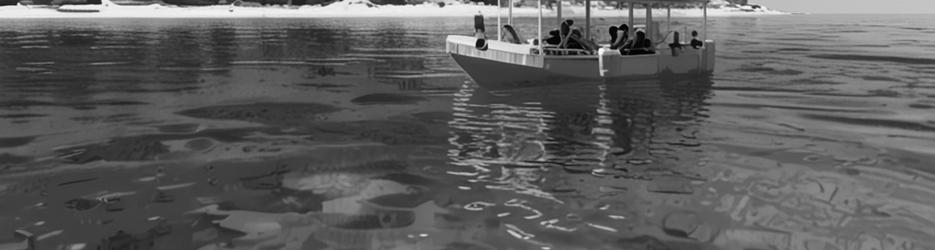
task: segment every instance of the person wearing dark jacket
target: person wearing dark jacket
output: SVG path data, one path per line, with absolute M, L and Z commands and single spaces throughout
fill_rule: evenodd
M 692 35 L 693 39 L 692 39 L 690 44 L 694 49 L 698 49 L 702 47 L 704 43 L 700 40 L 697 38 L 698 32 L 693 30 L 692 33 Z
M 632 41 L 626 44 L 621 50 L 621 54 L 628 55 L 653 54 L 652 48 L 653 46 L 651 40 L 647 38 L 644 31 L 640 30 L 636 32 L 636 38 Z
M 680 40 L 680 33 L 676 31 L 676 32 L 673 33 L 673 42 L 669 44 L 669 46 L 671 50 L 672 56 L 678 56 L 681 51 L 683 47 Z
M 549 37 L 544 40 L 545 44 L 552 45 L 558 45 L 561 43 L 562 39 L 560 35 L 560 31 L 558 30 L 551 30 L 549 33 Z
M 629 40 L 629 26 L 626 24 L 622 24 L 616 30 L 616 34 L 611 42 L 611 49 L 618 49 L 624 46 Z

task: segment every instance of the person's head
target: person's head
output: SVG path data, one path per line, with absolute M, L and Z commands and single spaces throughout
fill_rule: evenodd
M 642 30 L 638 30 L 636 33 L 636 34 L 637 39 L 641 39 L 639 40 L 645 39 L 645 32 Z
M 610 26 L 609 31 L 609 32 L 611 35 L 612 36 L 616 36 L 618 29 L 618 27 L 614 26 Z
M 629 26 L 626 24 L 622 24 L 621 26 L 620 24 L 619 30 L 621 30 L 625 32 L 629 31 Z
M 562 34 L 567 34 L 570 32 L 570 28 L 573 24 L 573 21 L 569 19 L 562 22 L 560 27 L 561 33 Z
M 693 37 L 697 37 L 698 36 L 698 32 L 694 30 L 691 32 L 691 34 Z
M 551 30 L 549 33 L 550 36 L 559 36 L 560 34 L 558 30 Z

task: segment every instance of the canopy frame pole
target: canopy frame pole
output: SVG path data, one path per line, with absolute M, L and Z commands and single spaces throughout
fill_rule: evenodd
M 707 31 L 708 27 L 707 20 L 707 10 L 708 2 L 707 0 L 704 4 L 703 9 L 703 33 L 702 38 L 704 42 L 703 44 L 706 44 L 707 42 Z
M 543 13 L 542 10 L 542 0 L 537 0 L 538 10 L 538 38 L 539 40 L 537 46 L 538 44 L 538 51 L 540 55 L 544 55 L 543 47 L 542 32 Z
M 497 15 L 498 13 L 497 20 L 497 31 L 498 31 L 497 35 L 498 41 L 502 41 L 502 27 L 503 27 L 501 22 L 502 10 L 502 1 L 500 0 L 498 0 L 497 5 L 498 3 L 498 10 Z
M 670 33 L 671 33 L 671 5 L 666 5 L 667 13 L 667 20 L 666 18 L 667 24 L 667 34 Z
M 560 27 L 562 20 L 563 22 L 562 15 L 562 0 L 556 0 L 557 2 L 557 21 Z
M 585 0 L 586 9 L 585 10 L 585 39 L 591 39 L 590 33 L 591 29 L 590 30 L 591 14 L 591 0 Z
M 634 25 L 634 8 L 632 0 L 627 2 L 628 6 L 628 23 L 629 29 L 627 32 L 629 37 L 634 37 L 635 28 Z
M 509 0 L 509 4 L 508 19 L 508 24 L 512 26 L 513 24 L 513 0 Z
M 656 40 L 656 32 L 654 32 L 653 22 L 652 17 L 652 5 L 648 2 L 645 6 L 646 15 L 645 20 L 646 23 L 645 28 L 646 37 L 654 41 Z

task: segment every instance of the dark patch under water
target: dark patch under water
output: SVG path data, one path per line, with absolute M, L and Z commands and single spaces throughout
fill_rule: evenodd
M 921 122 L 906 121 L 891 119 L 865 118 L 849 117 L 827 115 L 803 114 L 801 116 L 811 119 L 821 120 L 834 122 L 849 125 L 857 125 L 892 128 L 923 132 L 935 132 L 935 126 L 929 125 L 925 123 Z
M 28 162 L 32 160 L 32 157 L 22 156 L 15 155 L 6 153 L 0 153 L 0 169 L 4 169 L 15 165 L 24 163 Z
M 82 164 L 101 160 L 108 161 L 147 161 L 154 160 L 170 152 L 168 146 L 162 142 L 173 140 L 191 140 L 185 145 L 189 150 L 200 151 L 210 147 L 213 143 L 202 138 L 209 138 L 223 142 L 235 142 L 243 140 L 247 136 L 252 133 L 265 130 L 261 129 L 219 129 L 215 130 L 205 130 L 189 134 L 156 134 L 114 138 L 106 142 L 72 147 L 57 150 L 60 157 L 71 163 Z M 271 133 L 276 131 L 265 131 Z
M 182 124 L 173 124 L 161 125 L 156 127 L 160 132 L 171 133 L 191 133 L 195 132 L 200 128 L 200 124 L 190 123 L 184 123 Z
M 78 109 L 92 109 L 98 106 L 121 106 L 140 105 L 144 105 L 148 103 L 138 101 L 118 100 L 106 100 L 82 102 L 66 103 L 59 103 L 42 101 L 26 100 L 13 100 L 11 101 L 6 101 L 0 102 L 0 107 L 4 107 L 8 108 L 17 107 L 21 108 L 25 107 L 42 106 L 57 106 L 72 107 Z
M 377 93 L 375 94 L 370 94 L 358 97 L 351 100 L 351 102 L 361 105 L 374 105 L 397 104 L 414 104 L 420 102 L 428 100 L 423 97 L 407 95 L 387 93 Z
M 822 59 L 852 61 L 873 62 L 883 62 L 907 64 L 920 65 L 931 65 L 935 64 L 935 59 L 910 57 L 888 56 L 865 55 L 845 54 L 818 54 L 814 55 L 810 55 L 807 57 Z
M 935 104 L 916 103 L 912 103 L 914 104 L 910 104 L 909 107 L 919 109 L 935 109 Z
M 178 114 L 198 118 L 247 121 L 262 123 L 291 124 L 315 121 L 324 119 L 320 115 L 340 110 L 332 105 L 312 103 L 253 103 L 251 104 L 230 105 L 222 106 L 213 106 L 186 110 L 178 112 Z
M 17 147 L 21 146 L 26 145 L 33 141 L 36 137 L 31 136 L 28 136 L 24 137 L 5 137 L 7 138 L 0 137 L 0 148 L 6 148 Z
M 48 116 L 47 114 L 43 114 L 25 113 L 20 113 L 18 114 L 8 114 L 0 115 L 0 119 L 14 119 L 33 118 L 44 117 Z

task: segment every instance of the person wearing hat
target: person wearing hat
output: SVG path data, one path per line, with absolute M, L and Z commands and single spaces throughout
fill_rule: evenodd
M 621 50 L 621 54 L 628 55 L 653 54 L 652 47 L 653 46 L 651 40 L 646 37 L 644 30 L 641 29 L 636 31 L 636 38 L 632 41 L 627 43 Z

